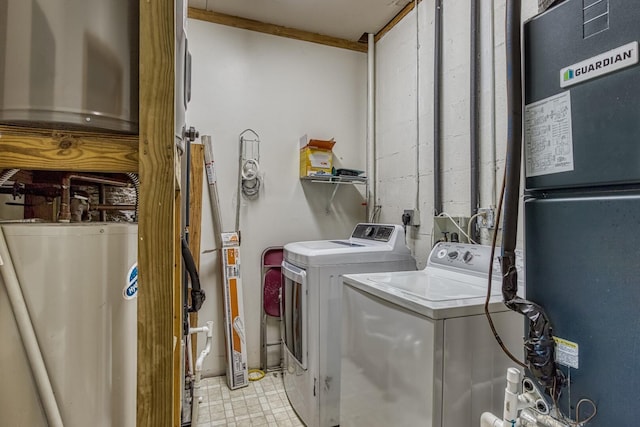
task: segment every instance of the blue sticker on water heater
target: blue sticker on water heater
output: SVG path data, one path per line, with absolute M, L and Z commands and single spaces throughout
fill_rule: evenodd
M 138 267 L 136 261 L 131 267 L 128 272 L 127 277 L 126 285 L 123 291 L 123 295 L 126 300 L 134 299 L 137 295 L 138 287 Z

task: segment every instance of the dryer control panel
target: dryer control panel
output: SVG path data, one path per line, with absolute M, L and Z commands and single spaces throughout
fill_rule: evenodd
M 389 242 L 391 239 L 397 226 L 393 225 L 381 224 L 358 224 L 355 228 L 350 238 L 356 238 L 360 239 L 373 240 L 383 242 Z

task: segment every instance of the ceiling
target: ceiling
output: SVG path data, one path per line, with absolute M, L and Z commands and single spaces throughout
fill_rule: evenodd
M 344 39 L 352 41 L 358 41 L 363 33 L 376 33 L 381 29 L 412 0 L 188 0 L 188 6 L 268 23 Z

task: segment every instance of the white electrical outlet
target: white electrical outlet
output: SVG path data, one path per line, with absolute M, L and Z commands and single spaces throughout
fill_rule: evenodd
M 477 219 L 477 226 L 480 228 L 484 228 L 491 229 L 495 228 L 495 212 L 494 208 L 480 208 L 477 213 L 485 213 L 485 215 L 479 216 Z

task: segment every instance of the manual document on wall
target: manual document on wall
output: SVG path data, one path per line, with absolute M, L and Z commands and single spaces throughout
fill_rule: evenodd
M 524 130 L 525 138 L 526 176 L 531 177 L 569 171 L 574 169 L 570 92 L 567 91 L 525 106 Z

